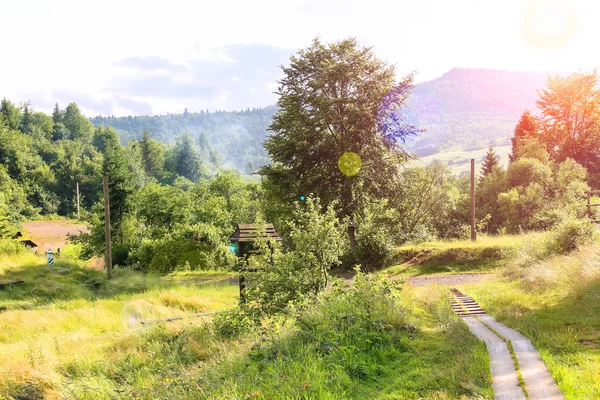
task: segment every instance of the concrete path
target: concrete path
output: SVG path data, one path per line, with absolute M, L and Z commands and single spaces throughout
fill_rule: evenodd
M 530 339 L 516 331 L 495 320 L 492 316 L 486 314 L 478 317 L 481 321 L 501 335 L 505 339 L 511 342 L 519 365 L 522 376 L 530 398 L 532 400 L 542 399 L 547 400 L 557 400 L 564 399 L 564 397 L 550 374 Z
M 512 346 L 527 393 L 530 400 L 564 400 L 563 396 L 550 374 L 533 344 L 529 339 L 518 332 L 502 324 L 486 313 L 468 296 L 453 289 L 456 301 L 453 308 L 475 336 L 486 343 L 491 363 L 492 385 L 496 399 L 500 400 L 526 399 L 523 389 L 519 385 L 518 374 L 507 344 L 508 341 Z
M 517 372 L 510 354 L 507 344 L 486 327 L 474 316 L 461 317 L 474 335 L 485 343 L 488 349 L 490 359 L 492 378 L 492 386 L 496 400 L 525 400 L 526 398 L 523 391 L 519 385 Z

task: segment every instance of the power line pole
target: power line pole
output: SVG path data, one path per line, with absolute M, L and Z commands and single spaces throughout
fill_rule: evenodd
M 475 219 L 475 159 L 471 159 L 471 189 L 470 193 L 471 199 L 471 240 L 476 242 Z
M 108 278 L 111 278 L 112 274 L 112 259 L 111 244 L 110 221 L 109 191 L 108 184 L 108 179 L 106 173 L 103 176 L 104 202 L 105 228 L 105 244 L 106 242 L 105 265 L 107 272 Z
M 76 192 L 77 210 L 77 219 L 80 220 L 80 201 L 79 188 L 79 184 L 80 183 L 76 182 Z

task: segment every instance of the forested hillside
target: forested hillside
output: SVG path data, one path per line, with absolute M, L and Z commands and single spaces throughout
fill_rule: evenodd
M 246 173 L 253 173 L 259 167 L 268 163 L 268 158 L 262 144 L 267 134 L 266 130 L 277 108 L 273 107 L 247 109 L 243 111 L 226 112 L 222 111 L 212 112 L 205 111 L 195 112 L 185 112 L 181 114 L 172 114 L 151 116 L 105 117 L 100 116 L 90 119 L 95 126 L 105 125 L 117 129 L 120 134 L 123 143 L 140 139 L 144 130 L 148 130 L 152 138 L 165 143 L 173 143 L 178 136 L 184 133 L 189 133 L 194 139 L 206 142 L 206 138 L 214 146 L 223 159 L 222 164 L 224 168 L 237 168 Z
M 154 182 L 186 188 L 203 179 L 213 176 L 219 168 L 219 156 L 202 134 L 198 141 L 185 134 L 173 137 L 174 144 L 166 145 L 150 138 L 148 134 L 142 134 L 139 140 L 130 140 L 126 146 L 121 146 L 119 135 L 113 128 L 100 126 L 96 129 L 73 102 L 62 110 L 57 104 L 52 116 L 33 110 L 30 104 L 17 105 L 4 98 L 0 105 L 0 219 L 6 216 L 13 222 L 49 214 L 72 215 L 76 209 L 75 196 L 78 183 L 82 209 L 89 211 L 102 195 L 102 173 L 110 175 L 111 195 L 116 206 L 128 207 L 125 197 L 134 190 Z
M 409 108 L 407 115 L 410 122 L 427 130 L 424 134 L 420 135 L 409 144 L 409 148 L 422 156 L 433 154 L 453 146 L 463 146 L 465 150 L 483 149 L 493 142 L 497 145 L 510 145 L 509 139 L 513 132 L 515 124 L 522 112 L 528 107 L 532 111 L 536 108 L 537 90 L 545 87 L 547 82 L 547 74 L 539 73 L 476 69 L 461 69 L 455 68 L 434 80 L 421 83 L 414 89 L 408 100 Z
M 538 73 L 475 69 L 454 69 L 436 79 L 418 84 L 407 100 L 410 108 L 405 112 L 409 122 L 427 130 L 408 144 L 408 148 L 422 156 L 434 154 L 453 146 L 460 146 L 467 150 L 485 149 L 491 142 L 501 145 L 508 145 L 516 122 L 525 108 L 535 109 L 536 90 L 545 87 L 547 79 L 546 74 Z M 90 119 L 95 126 L 103 125 L 113 127 L 118 130 L 124 143 L 141 137 L 143 130 L 147 129 L 152 137 L 165 143 L 172 143 L 179 134 L 187 132 L 194 138 L 199 138 L 204 134 L 221 155 L 224 167 L 236 167 L 246 173 L 256 172 L 257 168 L 268 163 L 268 157 L 261 144 L 268 135 L 267 129 L 277 108 L 271 107 L 229 112 L 222 111 L 212 112 L 205 111 L 149 116 L 105 117 L 98 116 Z

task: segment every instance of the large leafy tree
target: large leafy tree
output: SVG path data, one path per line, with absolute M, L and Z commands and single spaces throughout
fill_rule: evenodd
M 278 90 L 280 111 L 274 116 L 270 129 L 274 134 L 265 141 L 265 147 L 273 161 L 271 165 L 262 168 L 260 172 L 268 180 L 267 187 L 276 192 L 276 198 L 290 205 L 299 196 L 312 193 L 320 198 L 324 207 L 335 202 L 338 217 L 353 219 L 368 196 L 384 197 L 396 176 L 398 164 L 408 159 L 409 155 L 401 145 L 407 137 L 418 132 L 416 128 L 406 123 L 400 110 L 412 87 L 413 74 L 396 81 L 394 68 L 376 57 L 371 49 L 359 46 L 354 38 L 326 45 L 316 38 L 310 46 L 291 57 L 289 66 L 282 68 L 284 75 Z M 355 157 L 348 158 L 350 166 L 344 175 L 344 158 L 340 159 L 347 151 L 360 156 L 360 161 Z M 351 244 L 355 245 L 353 222 L 349 230 Z
M 61 121 L 69 135 L 69 139 L 74 140 L 89 141 L 92 137 L 94 130 L 94 126 L 80 111 L 76 103 L 70 103 L 67 107 L 61 117 Z
M 20 109 L 11 102 L 5 98 L 0 102 L 0 117 L 3 118 L 8 128 L 14 130 L 18 129 L 20 125 L 21 119 L 21 113 Z
M 600 174 L 600 91 L 597 87 L 598 77 L 595 71 L 591 73 L 578 72 L 564 78 L 558 76 L 549 78 L 548 88 L 539 92 L 540 97 L 537 103 L 542 112 L 540 123 L 542 134 L 542 139 L 552 159 L 559 162 L 571 158 L 588 169 L 591 174 Z

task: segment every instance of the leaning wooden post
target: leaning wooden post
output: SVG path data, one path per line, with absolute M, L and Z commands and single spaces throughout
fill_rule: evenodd
M 77 219 L 80 220 L 80 201 L 79 188 L 79 184 L 80 183 L 76 182 L 76 192 L 77 210 Z
M 591 193 L 589 190 L 587 193 L 586 191 L 587 199 L 587 209 L 586 213 L 588 217 L 588 218 L 592 218 L 591 203 Z
M 106 242 L 105 265 L 107 272 L 108 278 L 111 278 L 112 274 L 112 259 L 111 244 L 110 221 L 109 191 L 108 186 L 108 179 L 106 173 L 103 176 L 104 202 L 105 226 L 105 244 Z
M 476 241 L 475 218 L 475 159 L 471 159 L 471 190 L 470 194 L 471 198 L 471 240 Z

